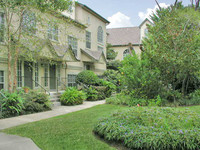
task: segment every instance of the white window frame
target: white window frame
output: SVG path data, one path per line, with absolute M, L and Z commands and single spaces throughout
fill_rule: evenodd
M 101 46 L 99 46 L 97 47 L 98 51 L 104 51 L 104 48 Z
M 57 65 L 57 76 L 58 82 L 58 86 L 61 86 L 61 65 Z
M 3 88 L 1 89 L 5 89 L 5 71 L 4 70 L 0 70 L 0 72 L 3 72 L 3 76 L 0 76 L 0 78 L 3 78 L 3 83 L 0 79 L 0 85 L 3 85 Z
M 98 43 L 101 43 L 102 45 L 104 38 L 103 39 L 104 32 L 103 34 L 103 29 L 100 25 L 98 28 L 97 35 L 97 39 Z
M 68 87 L 77 87 L 76 78 L 78 76 L 76 74 L 68 74 Z M 73 77 L 72 79 L 69 78 Z M 71 85 L 69 85 L 70 83 Z M 75 78 L 74 78 L 75 77 Z
M 23 82 L 22 69 L 22 61 L 18 61 L 17 66 L 17 87 L 20 88 L 23 86 Z
M 87 31 L 86 32 L 86 47 L 87 49 L 91 49 L 91 32 Z
M 127 49 L 123 52 L 123 59 L 126 57 L 130 55 L 130 51 L 131 50 Z
M 35 81 L 35 87 L 38 88 L 39 86 L 39 63 L 37 63 L 39 62 L 35 63 L 35 79 L 36 83 Z
M 47 35 L 48 33 L 47 37 L 48 35 L 48 39 L 50 39 L 50 40 L 58 42 L 59 40 L 59 29 L 58 25 L 54 23 L 55 24 L 51 24 L 51 22 L 48 26 Z
M 74 51 L 75 56 L 79 55 L 78 54 L 78 42 L 77 38 L 76 38 L 72 36 L 68 36 L 68 45 L 71 46 L 73 53 Z
M 44 64 L 44 86 L 47 87 L 49 86 L 49 65 L 48 64 Z M 46 69 L 47 69 L 47 70 L 46 71 Z M 46 77 L 46 75 L 47 75 L 47 76 Z

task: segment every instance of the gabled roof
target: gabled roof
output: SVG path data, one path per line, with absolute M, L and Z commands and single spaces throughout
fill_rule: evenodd
M 138 27 L 127 27 L 125 28 L 115 28 L 107 29 L 108 36 L 108 40 L 107 42 L 114 46 L 127 45 L 130 43 L 135 44 L 140 44 L 140 28 Z
M 88 56 L 95 60 L 95 61 L 99 61 L 102 55 L 103 55 L 103 56 L 105 59 L 106 61 L 106 58 L 103 51 L 97 51 L 85 50 L 81 49 L 82 52 L 84 53 Z
M 85 10 L 89 12 L 101 20 L 106 23 L 111 23 L 109 21 L 97 13 L 93 10 L 87 6 L 78 2 L 76 2 L 76 4 L 83 8 Z
M 140 29 L 146 21 L 147 23 L 147 21 L 151 23 L 152 24 L 153 24 L 147 17 L 139 26 Z

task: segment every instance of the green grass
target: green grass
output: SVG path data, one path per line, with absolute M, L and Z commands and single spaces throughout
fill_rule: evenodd
M 126 110 L 130 108 L 122 106 L 115 105 L 101 105 L 88 109 L 72 113 L 56 117 L 41 121 L 27 124 L 12 128 L 4 130 L 3 132 L 31 138 L 42 150 L 114 150 L 115 148 L 100 140 L 94 136 L 92 131 L 94 127 L 95 123 L 97 123 L 100 118 L 105 117 L 116 111 L 121 110 Z M 200 113 L 200 106 L 194 106 L 192 107 L 188 107 L 191 110 Z M 180 107 L 176 109 L 185 109 L 186 107 Z
M 126 107 L 114 105 L 100 105 L 98 106 L 84 110 L 68 114 L 41 121 L 27 124 L 12 128 L 4 130 L 3 132 L 31 138 L 42 150 L 112 150 L 116 149 L 112 147 L 106 143 L 98 139 L 94 136 L 92 131 L 95 124 L 101 118 L 107 116 L 113 112 L 119 110 L 123 110 L 130 109 Z

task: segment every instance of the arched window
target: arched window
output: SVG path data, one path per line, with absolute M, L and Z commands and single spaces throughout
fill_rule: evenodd
M 130 53 L 129 49 L 126 49 L 123 53 L 123 59 L 129 55 L 130 55 Z
M 97 36 L 98 42 L 103 43 L 103 30 L 101 26 L 98 27 L 98 32 Z

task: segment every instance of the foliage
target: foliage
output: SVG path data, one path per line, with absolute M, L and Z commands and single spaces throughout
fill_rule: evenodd
M 134 56 L 129 56 L 125 58 L 122 62 L 122 66 L 120 69 L 121 72 L 123 76 L 123 78 L 121 78 L 125 81 L 121 81 L 126 85 L 127 85 L 127 89 L 131 92 L 135 98 L 139 98 L 150 99 L 156 98 L 156 96 L 163 93 L 163 91 L 162 82 L 159 80 L 160 76 L 159 77 L 160 71 L 156 69 L 151 69 L 147 67 L 150 65 L 148 60 L 143 58 L 141 59 L 136 55 L 132 55 Z
M 20 114 L 22 111 L 24 107 L 23 99 L 22 98 L 17 92 L 11 93 L 4 91 L 2 91 L 6 98 L 5 98 L 0 97 L 1 98 L 2 98 L 2 116 L 5 117 L 10 117 L 18 115 L 20 115 Z
M 123 83 L 121 81 L 122 76 L 120 72 L 115 70 L 111 70 L 109 69 L 105 71 L 103 75 L 104 79 L 112 83 L 116 86 L 118 92 L 122 90 L 121 89 L 123 88 Z
M 200 12 L 193 9 L 194 8 L 186 7 L 184 8 L 180 3 L 176 8 L 173 7 L 159 10 L 152 17 L 154 24 L 153 26 L 148 26 L 149 30 L 147 38 L 143 40 L 144 49 L 147 58 L 150 62 L 149 68 L 158 69 L 160 72 L 160 79 L 165 87 L 173 91 L 177 90 L 183 95 L 187 95 L 197 89 L 199 85 L 199 74 L 200 62 L 198 57 L 200 54 L 200 39 L 199 34 L 200 26 Z
M 88 89 L 84 89 L 84 93 L 85 92 L 87 96 L 87 100 L 90 101 L 95 101 L 99 100 L 98 97 L 99 99 L 98 92 L 94 87 L 89 87 Z
M 199 148 L 200 136 L 200 116 L 196 113 L 186 110 L 180 111 L 175 109 L 169 108 L 161 108 L 157 107 L 145 108 L 140 107 L 136 108 L 133 108 L 127 111 L 122 112 L 120 111 L 111 115 L 111 116 L 103 119 L 95 126 L 94 131 L 96 133 L 107 140 L 112 141 L 123 143 L 127 148 L 134 149 L 142 149 L 155 150 L 153 149 L 162 150 L 175 150 L 180 149 L 191 150 Z
M 26 94 L 23 94 L 23 98 L 25 102 L 24 105 L 25 108 L 24 109 L 25 113 L 42 112 L 40 111 L 50 110 L 51 108 L 51 103 L 49 99 L 49 96 L 47 94 L 43 93 L 40 92 L 35 90 L 30 90 L 32 91 L 28 91 L 30 92 Z
M 82 83 L 86 85 L 96 85 L 99 79 L 97 75 L 92 71 L 88 70 L 86 70 L 81 72 L 77 75 L 76 80 L 77 83 Z
M 105 88 L 104 92 L 105 96 L 106 97 L 110 97 L 115 90 L 116 90 L 116 86 L 112 83 L 108 81 L 101 79 L 100 79 L 98 83 L 100 86 L 104 86 Z
M 87 98 L 85 93 L 83 91 L 79 91 L 74 87 L 73 87 L 66 89 L 66 90 L 61 96 L 60 100 L 62 105 L 70 105 L 68 106 L 72 105 L 75 105 L 82 104 L 85 99 Z
M 121 62 L 118 60 L 113 60 L 108 62 L 107 63 L 107 69 L 118 70 L 119 70 L 119 67 L 121 67 Z
M 116 57 L 118 53 L 113 50 L 115 49 L 112 49 L 112 45 L 111 44 L 107 44 L 107 52 L 106 50 L 107 55 L 107 59 L 110 60 L 114 60 Z

